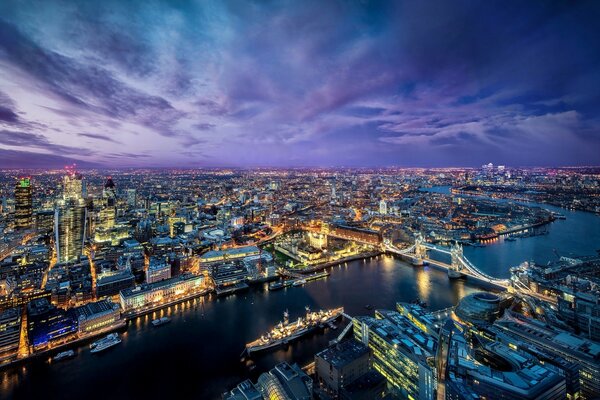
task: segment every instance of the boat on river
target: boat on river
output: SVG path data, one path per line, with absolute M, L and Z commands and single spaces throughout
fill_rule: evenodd
M 323 311 L 311 312 L 309 307 L 306 307 L 306 315 L 303 317 L 299 317 L 296 321 L 290 322 L 287 310 L 284 314 L 284 320 L 276 325 L 271 331 L 252 342 L 246 344 L 246 352 L 249 354 L 270 349 L 283 345 L 287 345 L 292 341 L 312 331 L 316 328 L 331 323 L 342 315 L 344 308 L 342 307 Z

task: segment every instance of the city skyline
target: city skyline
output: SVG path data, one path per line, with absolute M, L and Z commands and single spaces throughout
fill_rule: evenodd
M 487 162 L 517 166 L 578 166 L 599 164 L 600 126 L 597 115 L 600 53 L 596 20 L 600 9 L 594 2 L 455 4 L 436 2 L 426 4 L 365 2 L 187 3 L 156 2 L 136 6 L 115 2 L 84 6 L 58 2 L 7 2 L 0 3 L 0 168 L 59 168 L 74 162 L 81 168 L 169 167 L 173 168 L 226 167 L 477 167 Z

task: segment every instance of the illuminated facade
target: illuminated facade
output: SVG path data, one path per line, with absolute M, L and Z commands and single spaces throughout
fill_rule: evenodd
M 88 333 L 110 327 L 120 320 L 120 310 L 118 304 L 113 303 L 106 300 L 102 300 L 97 302 L 87 304 L 73 309 L 78 322 L 78 329 L 80 333 Z
M 178 296 L 183 296 L 199 292 L 204 289 L 204 275 L 183 274 L 177 277 L 146 285 L 134 288 L 122 290 L 120 293 L 120 300 L 121 306 L 124 311 L 134 311 L 137 309 L 163 301 L 169 301 L 176 300 Z
M 437 384 L 434 360 L 436 341 L 415 326 L 409 319 L 395 311 L 376 311 L 376 318 L 368 317 L 358 317 L 354 319 L 354 337 L 369 347 L 373 354 L 373 367 L 386 378 L 387 382 L 400 397 L 424 400 L 431 400 L 435 398 Z
M 67 262 L 76 260 L 82 253 L 85 236 L 86 212 L 85 204 L 82 199 L 71 199 L 61 201 L 55 210 L 55 242 L 57 258 L 58 262 Z
M 20 179 L 15 188 L 15 229 L 27 229 L 32 227 L 32 218 L 33 214 L 32 209 L 32 188 L 30 178 L 26 177 Z
M 72 172 L 65 176 L 63 180 L 63 195 L 62 199 L 58 201 L 55 210 L 55 241 L 57 260 L 59 262 L 67 262 L 75 260 L 82 254 L 83 246 L 85 239 L 87 208 L 84 200 L 82 197 L 82 175 Z

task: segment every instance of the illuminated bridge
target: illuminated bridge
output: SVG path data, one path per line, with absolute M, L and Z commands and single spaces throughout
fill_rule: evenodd
M 390 242 L 386 240 L 384 243 L 384 249 L 388 252 L 412 258 L 418 263 L 427 262 L 447 270 L 450 278 L 458 278 L 462 276 L 470 277 L 497 286 L 505 288 L 509 286 L 510 279 L 499 279 L 491 276 L 482 271 L 464 256 L 462 245 L 456 243 L 450 247 L 439 246 L 426 242 L 421 235 L 417 235 L 414 245 L 404 249 L 399 249 Z M 451 259 L 451 264 L 446 263 L 430 258 L 428 253 L 432 251 L 440 253 L 450 255 Z

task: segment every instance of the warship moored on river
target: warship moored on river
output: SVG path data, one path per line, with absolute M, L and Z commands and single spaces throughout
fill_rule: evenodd
M 273 348 L 283 344 L 285 344 L 306 334 L 318 327 L 329 323 L 340 317 L 345 310 L 341 307 L 325 311 L 321 310 L 317 312 L 311 312 L 309 307 L 306 307 L 306 313 L 305 317 L 300 317 L 295 321 L 289 323 L 289 315 L 287 311 L 284 314 L 284 321 L 279 323 L 272 331 L 262 336 L 258 339 L 246 345 L 246 351 L 249 355 L 252 353 Z

